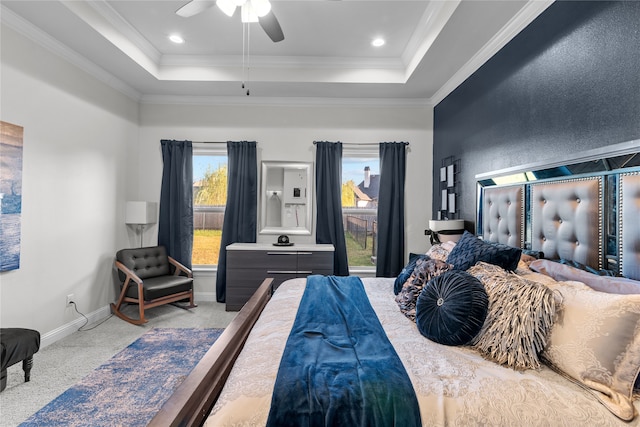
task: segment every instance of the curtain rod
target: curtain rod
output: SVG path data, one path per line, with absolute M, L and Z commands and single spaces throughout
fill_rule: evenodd
M 381 143 L 368 142 L 370 143 L 352 143 L 340 142 L 344 145 L 355 145 L 359 146 L 374 145 L 378 145 Z M 410 146 L 410 143 L 408 142 L 400 142 L 406 146 Z M 318 141 L 313 141 L 313 144 L 316 145 Z
M 192 141 L 192 143 L 199 144 L 227 144 L 228 141 Z M 258 143 L 257 141 L 253 141 L 251 142 L 256 142 L 257 145 Z
M 352 143 L 342 142 L 343 145 L 370 146 L 377 145 L 381 144 L 379 143 L 370 142 L 364 143 Z M 193 143 L 202 144 L 225 144 L 228 142 L 214 141 L 192 141 Z M 400 142 L 406 146 L 410 146 L 410 142 Z M 315 144 L 320 141 L 313 141 L 314 146 Z

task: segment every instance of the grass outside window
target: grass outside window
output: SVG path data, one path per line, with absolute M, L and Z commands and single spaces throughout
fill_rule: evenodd
M 194 232 L 192 258 L 192 265 L 217 265 L 218 263 L 221 242 L 222 230 L 208 230 L 196 229 Z

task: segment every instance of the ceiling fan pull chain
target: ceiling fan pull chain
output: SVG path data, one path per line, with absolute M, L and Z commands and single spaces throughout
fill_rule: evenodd
M 247 63 L 246 74 L 247 88 L 246 95 L 249 96 L 250 94 L 249 83 L 250 75 L 250 24 L 246 24 L 247 26 Z
M 246 36 L 246 28 L 247 24 L 243 22 L 242 27 L 242 84 L 241 86 L 243 90 L 245 87 L 245 58 Z

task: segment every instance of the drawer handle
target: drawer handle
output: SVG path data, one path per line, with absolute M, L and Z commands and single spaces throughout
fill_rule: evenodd
M 298 274 L 313 274 L 313 271 L 297 271 Z
M 313 252 L 297 252 L 298 255 L 313 255 Z
M 267 255 L 295 255 L 298 253 L 296 252 L 267 252 Z

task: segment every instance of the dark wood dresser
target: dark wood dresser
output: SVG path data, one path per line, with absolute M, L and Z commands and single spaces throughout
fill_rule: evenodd
M 277 246 L 267 243 L 235 243 L 226 247 L 227 253 L 226 311 L 239 311 L 254 293 L 265 278 L 270 277 L 274 278 L 273 284 L 274 290 L 283 282 L 288 279 L 306 277 L 312 274 L 329 275 L 333 274 L 333 263 L 334 249 L 333 245 L 317 244 L 296 244 L 292 246 Z

